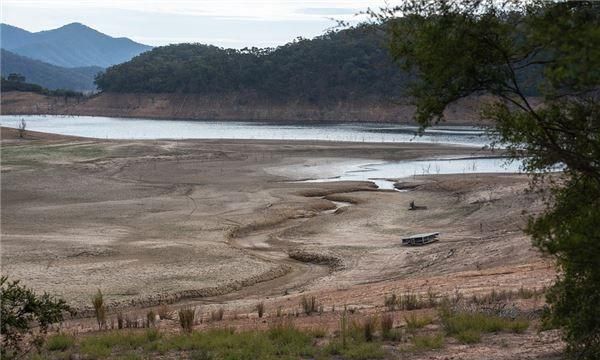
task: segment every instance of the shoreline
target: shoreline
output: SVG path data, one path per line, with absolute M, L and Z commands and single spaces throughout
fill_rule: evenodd
M 348 123 L 372 123 L 417 125 L 414 121 L 414 106 L 408 105 L 406 99 L 401 103 L 365 101 L 361 103 L 355 101 L 341 102 L 333 104 L 274 103 L 264 100 L 245 102 L 233 95 L 220 97 L 195 94 L 135 94 L 99 93 L 85 99 L 54 97 L 32 93 L 11 91 L 3 93 L 1 101 L 3 115 L 54 115 L 105 116 L 110 117 L 185 120 L 243 121 L 253 122 L 323 124 Z M 490 125 L 484 121 L 479 120 L 479 109 L 491 98 L 484 96 L 461 99 L 446 111 L 444 125 Z

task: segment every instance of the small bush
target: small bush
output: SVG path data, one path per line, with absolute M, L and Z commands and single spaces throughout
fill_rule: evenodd
M 195 310 L 190 308 L 186 308 L 188 309 L 182 309 L 178 311 L 180 325 L 183 331 L 188 333 L 192 333 L 191 332 L 193 328 L 195 316 Z
M 100 289 L 98 289 L 97 292 L 92 299 L 92 303 L 94 308 L 95 315 L 97 322 L 99 330 L 101 330 L 104 328 L 106 320 L 106 311 L 104 302 L 103 295 Z
M 65 334 L 58 334 L 49 337 L 47 341 L 46 346 L 47 350 L 52 351 L 64 351 L 73 346 L 75 340 L 72 336 Z
M 0 332 L 2 336 L 0 350 L 0 358 L 6 358 L 19 355 L 23 346 L 32 338 L 36 346 L 40 347 L 43 343 L 44 338 L 50 324 L 63 321 L 63 312 L 71 310 L 63 299 L 56 299 L 47 294 L 38 295 L 32 290 L 20 285 L 19 281 L 8 281 L 7 276 L 0 276 Z
M 413 336 L 412 340 L 413 346 L 415 350 L 424 350 L 439 349 L 443 347 L 444 343 L 444 338 L 442 334 L 438 334 L 434 335 L 425 335 Z
M 261 302 L 256 305 L 256 310 L 259 318 L 262 318 L 264 314 L 265 308 L 264 302 Z

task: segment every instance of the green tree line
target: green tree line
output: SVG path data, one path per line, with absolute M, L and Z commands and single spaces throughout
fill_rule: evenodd
M 299 38 L 292 42 L 276 48 L 247 48 L 238 50 L 198 44 L 182 44 L 159 47 L 138 56 L 128 62 L 111 67 L 97 77 L 96 82 L 100 90 L 114 92 L 157 93 L 186 93 L 217 94 L 240 92 L 253 94 L 277 101 L 294 100 L 312 102 L 322 102 L 379 97 L 389 98 L 400 95 L 408 75 L 397 67 L 389 56 L 386 41 L 386 32 L 380 27 L 365 25 L 342 31 L 330 32 L 310 40 Z

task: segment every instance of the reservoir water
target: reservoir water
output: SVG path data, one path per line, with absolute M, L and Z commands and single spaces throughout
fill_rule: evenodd
M 483 129 L 465 126 L 441 126 L 429 128 L 422 136 L 417 136 L 418 127 L 405 125 L 361 123 L 341 124 L 283 124 L 251 122 L 180 120 L 160 120 L 90 116 L 67 116 L 45 115 L 12 116 L 4 115 L 0 117 L 0 125 L 8 127 L 17 127 L 20 120 L 25 119 L 28 130 L 67 135 L 111 139 L 242 139 L 269 140 L 307 140 L 355 142 L 422 143 L 459 145 L 480 148 L 490 144 L 491 140 Z M 419 175 L 436 174 L 484 173 L 489 172 L 515 173 L 520 171 L 521 161 L 508 162 L 506 158 L 482 158 L 465 157 L 392 162 L 365 160 L 364 162 L 347 164 L 341 158 L 336 167 L 339 171 L 333 176 L 327 177 L 311 177 L 310 182 L 351 181 L 371 181 L 381 189 L 393 189 L 394 179 Z
M 422 175 L 460 174 L 479 173 L 520 173 L 523 161 L 517 160 L 510 161 L 503 157 L 465 157 L 463 158 L 443 158 L 419 160 L 372 162 L 357 164 L 339 165 L 338 175 L 332 177 L 311 179 L 303 182 L 359 181 L 371 181 L 380 189 L 394 189 L 395 179 L 407 178 Z
M 23 116 L 2 115 L 0 119 L 0 125 L 8 127 L 17 127 L 17 123 L 23 118 L 26 122 L 28 130 L 75 136 L 92 137 L 103 139 L 246 139 L 269 140 L 313 140 L 358 142 L 427 143 L 450 144 L 477 147 L 482 147 L 490 143 L 490 139 L 486 136 L 485 131 L 479 128 L 463 126 L 432 127 L 421 136 L 416 136 L 417 127 L 404 125 L 360 123 L 344 124 L 282 124 L 251 122 L 180 120 L 160 120 L 90 116 L 33 115 Z

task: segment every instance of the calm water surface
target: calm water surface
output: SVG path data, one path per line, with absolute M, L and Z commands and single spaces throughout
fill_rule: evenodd
M 420 160 L 404 161 L 393 161 L 350 165 L 344 168 L 340 168 L 339 175 L 331 177 L 306 180 L 305 182 L 357 181 L 369 181 L 374 183 L 380 189 L 394 189 L 395 179 L 404 178 L 420 175 L 451 174 L 488 173 L 519 173 L 522 166 L 522 162 L 518 160 L 508 161 L 508 159 L 500 157 L 468 157 L 466 158 L 447 158 Z
M 20 119 L 24 119 L 29 130 L 76 136 L 92 137 L 106 139 L 247 139 L 270 140 L 317 140 L 358 142 L 427 143 L 450 144 L 478 147 L 483 147 L 491 142 L 483 130 L 473 127 L 435 127 L 427 130 L 423 136 L 416 136 L 417 127 L 404 125 L 359 123 L 353 124 L 282 124 L 251 122 L 196 121 L 176 120 L 159 120 L 86 116 L 63 116 L 47 115 L 13 116 L 5 115 L 0 117 L 0 126 L 16 127 Z

